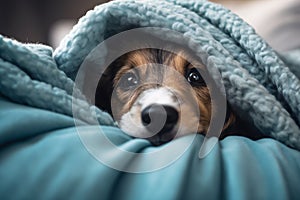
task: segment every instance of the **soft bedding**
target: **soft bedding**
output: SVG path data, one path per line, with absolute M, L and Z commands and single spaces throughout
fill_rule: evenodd
M 264 139 L 256 141 L 236 136 L 228 137 L 217 144 L 204 160 L 197 156 L 204 137 L 198 134 L 193 143 L 180 158 L 164 168 L 152 172 L 136 173 L 127 173 L 111 168 L 100 162 L 87 151 L 79 137 L 74 126 L 72 118 L 64 115 L 13 103 L 1 97 L 0 106 L 1 125 L 0 130 L 1 151 L 0 156 L 0 189 L 1 199 L 131 199 L 238 199 L 297 199 L 299 195 L 299 183 L 300 153 L 296 150 L 290 148 L 273 139 Z M 134 152 L 144 152 L 154 148 L 149 142 L 137 139 L 133 140 L 116 128 L 106 126 L 102 128 L 107 136 L 120 146 L 126 145 Z M 99 131 L 96 126 L 82 126 L 78 128 L 84 130 L 89 137 L 96 138 Z M 180 138 L 166 145 L 166 148 L 177 148 L 185 143 L 185 138 Z M 135 164 L 153 166 L 161 160 L 147 160 Z M 118 162 L 127 162 L 116 155 L 109 158 Z M 162 157 L 173 156 L 164 152 Z M 101 141 L 97 142 L 101 146 Z
M 297 199 L 299 195 L 300 168 L 299 93 L 299 50 L 279 55 L 260 38 L 252 28 L 235 15 L 221 6 L 205 1 L 177 1 L 173 0 L 159 1 L 138 1 L 125 0 L 112 2 L 97 7 L 83 17 L 55 51 L 45 45 L 24 44 L 2 36 L 0 40 L 0 189 L 0 199 L 202 199 Z M 244 137 L 230 136 L 221 141 L 194 134 L 179 138 L 159 147 L 152 146 L 147 140 L 130 138 L 118 128 L 110 115 L 90 104 L 79 88 L 75 87 L 75 79 L 81 64 L 95 46 L 111 36 L 134 27 L 154 27 L 167 28 L 182 33 L 191 41 L 189 48 L 203 58 L 208 67 L 217 69 L 220 73 L 228 100 L 237 113 L 269 138 L 254 141 Z M 199 150 L 207 147 L 204 157 Z

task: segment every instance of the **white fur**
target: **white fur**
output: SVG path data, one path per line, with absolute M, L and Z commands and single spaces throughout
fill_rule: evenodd
M 177 111 L 179 108 L 179 103 L 178 101 L 174 101 L 174 96 L 176 99 L 176 95 L 170 91 L 170 90 L 165 87 L 161 87 L 159 88 L 155 88 L 149 89 L 143 92 L 140 97 L 137 101 L 141 106 L 141 108 L 142 110 L 148 106 L 155 103 L 156 104 L 166 105 L 174 107 Z
M 176 137 L 196 132 L 199 124 L 199 120 L 200 114 L 197 106 L 191 106 L 185 99 L 190 97 L 184 97 L 174 91 L 171 91 L 170 88 L 162 87 L 156 88 L 149 89 L 141 93 L 141 94 L 134 103 L 130 110 L 122 116 L 119 122 L 119 126 L 128 134 L 135 137 L 143 138 L 147 138 L 153 135 L 153 133 L 150 133 L 143 125 L 141 119 L 141 113 L 143 109 L 152 104 L 159 104 L 164 105 L 171 106 L 176 109 L 179 113 L 179 120 L 176 125 L 174 130 L 177 130 Z

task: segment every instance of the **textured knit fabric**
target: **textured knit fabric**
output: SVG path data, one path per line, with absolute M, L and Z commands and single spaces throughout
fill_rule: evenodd
M 159 27 L 171 29 L 187 36 L 195 45 L 189 47 L 197 54 L 205 52 L 208 56 L 205 62 L 209 66 L 218 69 L 222 77 L 229 103 L 233 106 L 237 113 L 242 113 L 242 117 L 252 123 L 264 134 L 272 137 L 296 149 L 300 150 L 300 132 L 298 124 L 300 124 L 300 84 L 298 78 L 264 40 L 257 35 L 254 29 L 237 16 L 221 6 L 206 1 L 188 0 L 158 0 L 144 1 L 122 0 L 101 5 L 87 13 L 64 39 L 61 44 L 53 53 L 51 48 L 43 45 L 26 45 L 0 36 L 0 93 L 16 102 L 41 108 L 72 116 L 72 110 L 78 113 L 79 119 L 91 124 L 90 112 L 96 111 L 96 115 L 100 124 L 114 126 L 114 122 L 108 114 L 99 110 L 88 104 L 86 100 L 74 86 L 74 79 L 82 62 L 91 51 L 105 39 L 116 33 L 135 27 Z M 293 70 L 300 66 L 291 56 L 286 60 L 293 64 Z M 79 94 L 77 98 L 72 100 L 72 93 Z

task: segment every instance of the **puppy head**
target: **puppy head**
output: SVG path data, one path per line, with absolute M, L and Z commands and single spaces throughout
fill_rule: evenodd
M 140 49 L 128 53 L 120 57 L 108 67 L 109 71 L 101 79 L 98 85 L 96 96 L 96 106 L 97 106 L 111 113 L 123 131 L 132 136 L 149 139 L 152 143 L 158 145 L 167 142 L 176 137 L 195 132 L 206 133 L 211 119 L 211 103 L 210 94 L 202 75 L 207 74 L 205 66 L 200 61 L 194 60 L 192 65 L 187 59 L 189 55 L 182 51 L 176 54 L 165 50 L 153 49 Z M 232 122 L 233 117 L 230 118 L 223 128 L 225 128 Z M 111 98 L 103 98 L 106 96 Z

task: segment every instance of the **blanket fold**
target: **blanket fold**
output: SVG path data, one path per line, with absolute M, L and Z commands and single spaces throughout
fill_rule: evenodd
M 0 93 L 14 101 L 72 116 L 74 111 L 81 113 L 79 119 L 91 124 L 93 116 L 88 113 L 96 111 L 96 116 L 100 124 L 115 126 L 111 117 L 88 103 L 85 98 L 75 86 L 74 81 L 81 64 L 91 51 L 104 40 L 120 32 L 134 28 L 143 27 L 151 27 L 166 28 L 183 34 L 187 40 L 194 43 L 188 47 L 196 54 L 206 54 L 204 62 L 208 67 L 216 68 L 220 72 L 225 88 L 228 101 L 240 117 L 254 124 L 261 132 L 278 140 L 289 146 L 300 150 L 300 102 L 299 61 L 300 51 L 295 51 L 290 54 L 278 55 L 260 36 L 256 34 L 255 30 L 236 15 L 222 6 L 207 1 L 191 0 L 159 0 L 143 1 L 124 0 L 120 1 L 114 1 L 96 7 L 85 15 L 64 39 L 61 44 L 53 53 L 50 47 L 39 45 L 26 45 L 0 36 Z M 73 92 L 79 98 L 72 99 Z
M 90 106 L 81 93 L 74 85 L 74 81 L 67 77 L 63 71 L 59 70 L 52 56 L 52 48 L 44 45 L 34 44 L 23 44 L 13 40 L 0 36 L 0 88 L 1 94 L 16 102 L 33 106 L 72 116 L 73 114 L 72 108 L 78 112 L 79 120 L 87 122 L 93 122 L 89 113 L 95 108 Z M 106 125 L 114 125 L 114 122 L 108 114 L 96 109 L 96 115 L 99 119 L 100 123 Z M 82 97 L 79 99 L 75 99 L 72 97 L 73 93 L 80 93 L 75 97 Z

